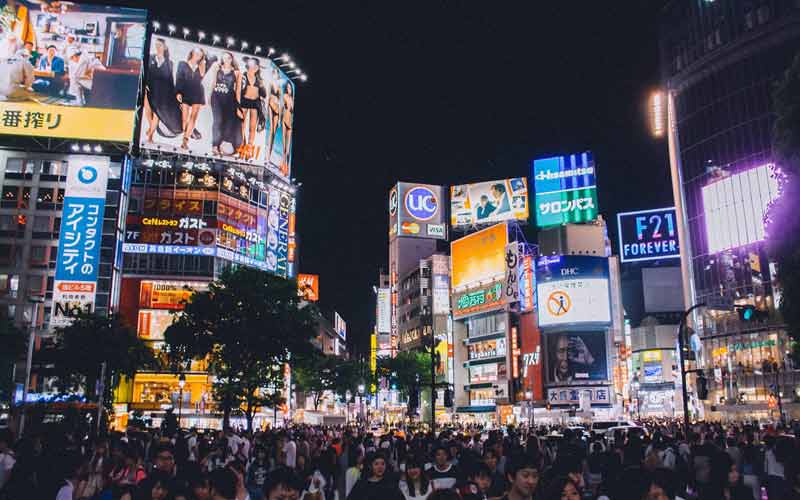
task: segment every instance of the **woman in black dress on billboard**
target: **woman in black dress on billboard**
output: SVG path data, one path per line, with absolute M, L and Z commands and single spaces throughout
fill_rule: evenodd
M 188 141 L 190 137 L 200 140 L 201 136 L 195 128 L 199 111 L 205 104 L 205 93 L 202 81 L 206 71 L 206 54 L 201 48 L 193 48 L 189 54 L 186 61 L 182 61 L 178 64 L 176 76 L 176 98 L 181 107 L 183 131 L 182 149 L 188 149 Z
M 287 177 L 289 173 L 289 164 L 292 136 L 294 101 L 292 82 L 287 82 L 283 97 L 282 129 L 283 141 L 283 160 L 280 166 L 281 172 Z
M 213 63 L 209 69 L 209 73 L 214 76 L 213 87 L 210 99 L 213 119 L 212 136 L 212 155 L 219 156 L 235 153 L 240 146 L 242 137 L 241 130 L 240 106 L 241 88 L 241 73 L 232 53 L 226 51 L 222 54 L 221 59 Z M 223 142 L 231 143 L 232 151 L 228 153 L 221 150 Z
M 147 83 L 145 87 L 145 96 L 144 101 L 145 113 L 149 126 L 146 132 L 146 142 L 152 142 L 155 131 L 168 139 L 176 136 L 182 132 L 182 122 L 180 106 L 175 99 L 175 84 L 173 78 L 173 68 L 166 42 L 163 38 L 156 38 L 155 43 L 155 54 L 151 54 L 149 62 Z
M 269 126 L 269 142 L 268 153 L 266 157 L 267 162 L 271 162 L 272 153 L 278 128 L 280 126 L 281 102 L 280 98 L 281 94 L 281 78 L 277 68 L 273 66 L 272 75 L 268 100 Z
M 246 60 L 246 70 L 242 77 L 241 84 L 241 92 L 242 128 L 242 136 L 246 146 L 244 151 L 239 154 L 244 159 L 249 160 L 254 158 L 257 154 L 255 150 L 255 140 L 256 132 L 264 129 L 264 119 L 262 100 L 266 95 L 266 91 L 261 73 L 260 63 L 257 58 L 251 57 Z

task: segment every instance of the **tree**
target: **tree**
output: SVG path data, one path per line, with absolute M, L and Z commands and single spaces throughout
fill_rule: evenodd
M 293 359 L 292 368 L 292 379 L 298 391 L 305 393 L 311 397 L 315 411 L 317 411 L 323 396 L 326 391 L 333 391 L 336 387 L 336 379 L 337 359 L 332 356 L 327 356 L 318 351 L 314 350 L 311 354 L 298 359 Z
M 11 321 L 4 317 L 0 317 L 0 347 L 0 375 L 2 378 L 0 384 L 0 401 L 8 402 L 14 395 L 13 379 L 13 372 L 14 366 L 18 360 L 26 350 L 27 346 L 27 339 L 25 333 L 16 327 Z
M 101 365 L 106 362 L 106 378 L 103 382 L 107 397 L 120 381 L 120 375 L 133 376 L 138 369 L 157 368 L 157 362 L 153 351 L 137 337 L 136 332 L 126 324 L 119 315 L 103 316 L 93 313 L 78 315 L 69 326 L 56 329 L 56 343 L 54 349 L 42 357 L 52 362 L 52 368 L 48 371 L 57 378 L 57 384 L 61 391 L 74 392 L 83 388 L 86 395 L 94 393 L 101 372 Z M 111 401 L 108 396 L 105 401 Z
M 800 197 L 800 55 L 798 55 L 775 89 L 773 96 L 776 117 L 773 132 L 773 149 L 777 166 L 776 171 L 780 185 L 780 196 L 769 208 L 767 219 L 767 241 L 770 254 L 777 265 L 777 278 L 781 288 L 780 310 L 789 335 L 795 342 L 795 358 L 800 358 L 800 218 L 796 216 L 797 201 Z
M 395 358 L 382 357 L 378 359 L 378 365 L 377 374 L 381 377 L 388 378 L 390 383 L 397 386 L 398 390 L 405 394 L 409 394 L 413 387 L 425 387 L 431 385 L 431 354 L 426 352 L 400 351 Z
M 164 334 L 172 369 L 179 372 L 192 359 L 208 358 L 210 370 L 216 377 L 213 394 L 223 411 L 224 426 L 228 427 L 231 410 L 242 407 L 250 430 L 255 413 L 260 406 L 275 402 L 269 387 L 283 386 L 283 366 L 294 356 L 300 356 L 312 348 L 309 340 L 315 334 L 316 310 L 311 304 L 301 308 L 295 281 L 283 279 L 262 271 L 246 267 L 239 267 L 224 271 L 218 281 L 211 283 L 206 291 L 196 292 Z

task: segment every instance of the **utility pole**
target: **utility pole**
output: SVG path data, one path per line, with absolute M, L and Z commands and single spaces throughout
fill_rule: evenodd
M 28 391 L 31 377 L 32 365 L 32 359 L 36 335 L 36 331 L 38 320 L 39 305 L 44 302 L 44 298 L 40 296 L 31 296 L 30 300 L 33 306 L 31 320 L 29 326 L 29 337 L 26 364 L 25 381 L 24 381 L 20 420 L 18 431 L 18 439 L 23 436 L 26 414 L 26 410 Z

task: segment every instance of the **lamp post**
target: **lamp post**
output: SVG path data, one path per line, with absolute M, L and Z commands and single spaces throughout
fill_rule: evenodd
M 27 352 L 25 379 L 24 383 L 21 409 L 20 422 L 18 430 L 18 437 L 22 437 L 24 430 L 27 398 L 31 375 L 32 367 L 32 359 L 35 341 L 38 318 L 39 305 L 44 302 L 44 298 L 40 296 L 32 296 L 28 299 L 33 305 L 29 331 L 28 351 Z
M 352 394 L 350 390 L 347 390 L 345 394 L 346 417 L 346 425 L 349 425 L 349 414 L 350 416 L 349 409 L 350 401 L 352 397 Z
M 182 426 L 182 399 L 183 391 L 186 381 L 186 377 L 184 373 L 180 373 L 178 381 L 179 388 L 178 411 L 178 429 L 180 430 Z
M 637 415 L 637 420 L 641 422 L 641 407 L 640 409 L 641 402 L 639 392 L 640 387 L 639 376 L 637 372 L 634 376 L 631 384 L 635 394 L 636 405 Z
M 360 401 L 359 404 L 360 405 L 359 414 L 362 421 L 363 423 L 364 419 L 364 405 L 363 407 L 364 397 L 365 385 L 362 383 L 358 385 L 358 392 Z

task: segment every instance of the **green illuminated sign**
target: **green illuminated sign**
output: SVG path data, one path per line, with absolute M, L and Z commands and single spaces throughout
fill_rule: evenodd
M 494 307 L 502 302 L 502 283 L 496 283 L 490 287 L 462 294 L 457 298 L 454 313 L 462 315 L 471 313 Z
M 595 186 L 587 188 L 535 195 L 537 226 L 542 227 L 554 226 L 571 223 L 580 223 L 593 221 L 597 218 L 598 212 L 597 191 Z

